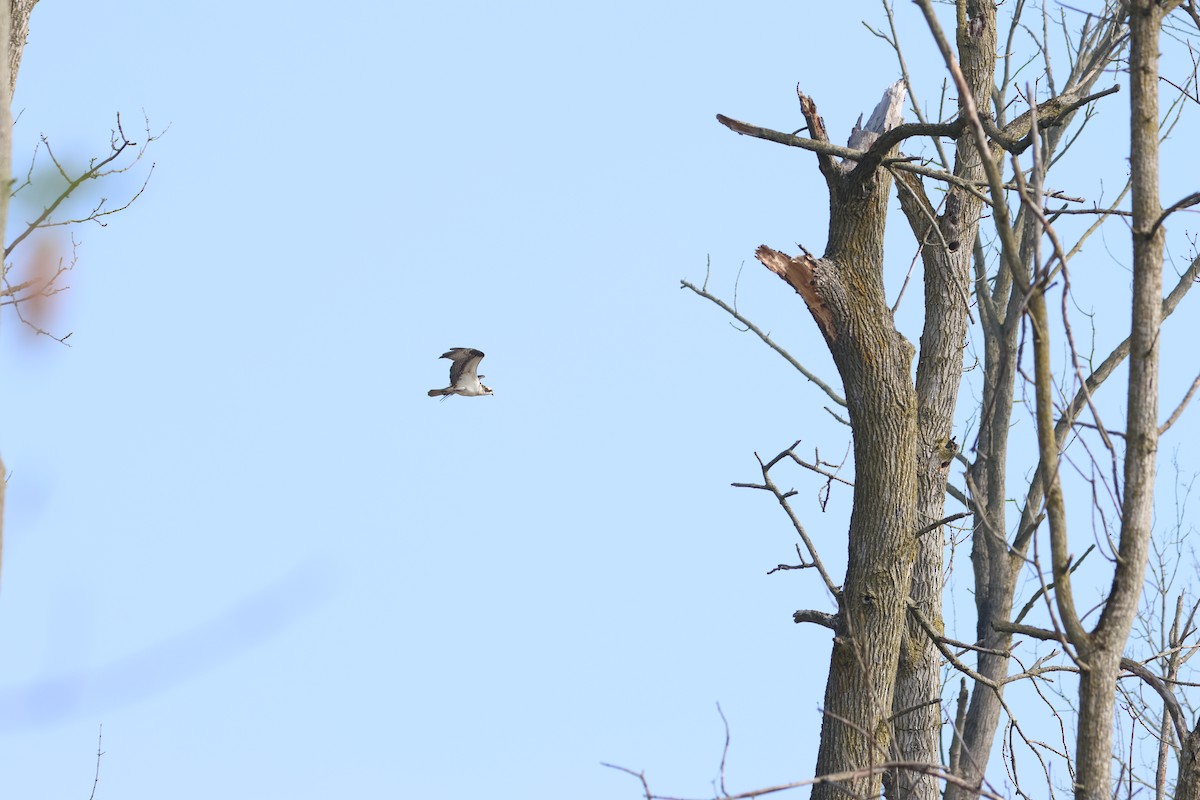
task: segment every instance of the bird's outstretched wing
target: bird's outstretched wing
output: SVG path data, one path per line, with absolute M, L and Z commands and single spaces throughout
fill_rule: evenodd
M 478 382 L 477 370 L 480 362 L 485 356 L 484 352 L 471 348 L 453 348 L 441 356 L 452 360 L 450 371 L 450 381 L 451 387 L 457 387 L 466 384 L 473 384 Z

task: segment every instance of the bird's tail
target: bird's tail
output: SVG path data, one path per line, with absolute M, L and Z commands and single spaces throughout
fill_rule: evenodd
M 428 396 L 435 397 L 441 395 L 447 395 L 450 391 L 446 389 L 434 389 L 428 391 Z

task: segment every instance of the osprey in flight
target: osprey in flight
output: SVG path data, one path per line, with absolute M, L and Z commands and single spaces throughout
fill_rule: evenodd
M 443 400 L 450 395 L 474 396 L 493 395 L 493 390 L 479 382 L 485 376 L 477 374 L 478 367 L 485 354 L 479 350 L 470 348 L 452 348 L 440 357 L 452 360 L 450 371 L 450 386 L 446 388 L 429 390 L 428 397 L 442 396 Z

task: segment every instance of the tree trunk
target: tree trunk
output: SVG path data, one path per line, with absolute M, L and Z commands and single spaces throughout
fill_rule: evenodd
M 966 475 L 974 512 L 971 557 L 974 575 L 977 628 L 976 641 L 987 651 L 1008 651 L 1013 635 L 996 627 L 1011 620 L 1018 575 L 1024 564 L 1042 495 L 1036 479 L 1016 534 L 1009 545 L 1006 512 L 1009 496 L 1006 489 L 1008 437 L 1010 432 L 1021 317 L 1029 284 L 1035 241 L 1041 235 L 1033 217 L 1022 207 L 1014 224 L 1023 276 L 1018 281 L 1006 270 L 1000 271 L 994 284 L 988 282 L 981 244 L 974 239 L 979 266 L 976 271 L 975 291 L 983 336 L 983 393 L 975 455 Z M 998 688 L 976 683 L 962 729 L 952 732 L 961 747 L 961 758 L 952 766 L 956 774 L 978 788 L 981 784 L 1001 716 L 1002 686 L 1009 670 L 1009 658 L 996 652 L 980 652 L 977 657 L 976 671 Z M 1103 73 L 1097 66 L 1107 64 L 1124 42 L 1122 19 L 1107 20 L 1102 30 L 1083 43 L 1060 100 L 1087 95 Z M 967 48 L 972 38 L 963 36 L 960 18 L 959 47 L 964 72 L 980 109 L 989 104 L 986 95 L 981 98 L 985 54 L 972 54 Z M 1044 161 L 1055 153 L 1074 111 L 1044 133 Z M 1003 103 L 998 100 L 997 121 L 1014 139 L 1029 134 L 1027 114 L 1003 126 Z M 946 787 L 946 800 L 963 800 L 977 795 L 962 785 L 951 784 Z M 1079 396 L 1058 427 L 1067 432 L 1083 402 Z M 982 162 L 974 161 L 977 170 L 968 177 L 981 179 Z M 996 25 L 994 17 L 984 19 L 983 30 Z M 969 137 L 959 137 L 958 148 L 970 145 Z M 993 145 L 992 156 L 999 159 L 1004 153 Z M 974 73 L 968 67 L 975 58 L 978 65 Z M 995 70 L 994 59 L 986 69 Z
M 1132 627 L 1145 578 L 1151 529 L 1158 434 L 1158 384 L 1164 232 L 1159 194 L 1158 39 L 1164 10 L 1156 0 L 1136 0 L 1130 3 L 1130 66 L 1133 289 L 1123 496 L 1118 556 L 1111 589 L 1094 632 L 1083 642 L 1075 642 L 1083 661 L 1077 740 L 1077 799 L 1082 800 L 1107 800 L 1111 797 L 1113 717 L 1116 679 L 1121 656 Z M 1063 562 L 1055 553 L 1056 582 Z M 1064 585 L 1056 593 L 1062 606 Z
M 853 434 L 856 479 L 848 542 L 848 563 L 845 582 L 841 590 L 816 771 L 818 775 L 858 771 L 860 776 L 841 783 L 815 785 L 812 797 L 879 796 L 881 777 L 873 765 L 889 759 L 893 689 L 916 547 L 917 407 L 910 369 L 914 348 L 895 328 L 882 281 L 883 239 L 891 177 L 877 162 L 840 165 L 824 154 L 818 158 L 830 195 L 830 222 L 827 249 L 821 260 L 806 254 L 792 258 L 762 246 L 757 257 L 801 294 L 825 338 L 843 382 Z M 888 118 L 897 117 L 904 92 L 893 86 L 871 120 L 886 129 Z M 825 139 L 824 127 L 811 100 L 803 96 L 800 103 L 816 139 Z
M 21 51 L 12 40 L 15 31 L 13 10 L 19 5 L 15 0 L 11 7 L 0 0 L 0 43 L 9 43 L 9 58 L 0 58 L 0 186 L 5 188 L 0 193 L 0 242 L 5 242 L 6 224 L 10 195 L 11 178 L 12 122 L 11 110 L 12 92 Z M 4 512 L 7 474 L 2 458 L 0 458 L 0 566 L 2 566 Z M 0 273 L 7 269 L 6 265 L 0 263 Z M 27 31 L 27 12 L 24 17 Z M 22 46 L 25 40 L 21 37 Z
M 5 33 L 4 40 L 10 41 L 10 49 L 7 60 L 9 72 L 6 84 L 9 86 L 10 96 L 15 86 L 24 47 L 28 36 L 30 15 L 38 0 L 11 0 L 10 5 L 11 16 L 8 29 Z
M 936 441 L 951 437 L 963 366 L 963 346 L 967 332 L 970 259 L 979 224 L 982 202 L 957 186 L 950 189 L 941 215 L 936 217 L 936 231 L 929 221 L 936 216 L 916 175 L 904 174 L 899 191 L 902 206 L 922 250 L 925 279 L 925 315 L 916 380 L 921 453 L 931 453 Z M 929 764 L 940 762 L 941 703 L 940 655 L 923 627 L 910 617 L 900 652 L 893 705 L 897 755 L 901 760 Z M 993 91 L 997 41 L 994 3 L 973 1 L 958 4 L 957 41 L 962 68 L 977 106 L 985 106 Z M 937 632 L 942 632 L 945 537 L 941 527 L 920 536 L 910 592 L 913 604 Z M 946 470 L 920 468 L 917 485 L 917 527 L 922 528 L 944 517 Z M 937 800 L 941 788 L 933 776 L 900 770 L 889 784 L 888 796 L 894 800 Z M 965 128 L 956 145 L 954 175 L 974 183 L 983 179 L 982 162 L 969 133 Z
M 1180 746 L 1178 762 L 1178 772 L 1174 796 L 1174 800 L 1200 800 L 1200 725 L 1192 730 Z

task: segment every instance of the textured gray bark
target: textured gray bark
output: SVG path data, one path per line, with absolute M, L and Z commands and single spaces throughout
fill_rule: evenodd
M 833 311 L 833 328 L 838 337 L 829 344 L 843 382 L 854 436 L 856 483 L 850 526 L 847 573 L 839 604 L 839 617 L 827 683 L 817 775 L 861 768 L 884 759 L 889 747 L 893 686 L 915 549 L 916 398 L 909 371 L 914 348 L 895 330 L 882 286 L 882 238 L 890 180 L 880 172 L 868 187 L 837 190 L 831 203 L 830 239 L 820 272 L 834 280 L 818 280 L 819 290 Z M 878 796 L 879 777 L 872 775 L 839 787 L 856 795 Z M 842 796 L 838 786 L 815 786 L 812 798 Z
M 3 38 L 11 42 L 8 61 L 8 81 L 1 85 L 9 85 L 10 96 L 15 86 L 24 47 L 28 37 L 29 29 L 29 22 L 32 11 L 38 0 L 10 0 L 11 19 L 9 30 Z
M 0 242 L 5 241 L 6 224 L 10 194 L 7 188 L 11 183 L 11 172 L 12 126 L 11 105 L 13 78 L 15 74 L 14 48 L 10 46 L 10 59 L 0 59 L 0 87 L 8 87 L 0 98 L 0 186 L 5 187 L 0 193 Z M 4 512 L 7 474 L 2 458 L 0 458 L 0 567 L 2 564 Z M 10 32 L 13 22 L 11 10 L 0 3 L 0 42 L 10 42 Z M 4 269 L 5 265 L 0 265 L 0 270 Z M 19 53 L 15 57 L 19 61 Z
M 941 214 L 937 216 L 917 175 L 904 175 L 898 188 L 901 205 L 918 241 L 923 243 L 925 322 L 920 342 L 916 381 L 921 453 L 931 453 L 936 440 L 950 438 L 962 375 L 963 349 L 968 321 L 970 259 L 979 224 L 982 201 L 958 186 L 950 188 Z M 893 710 L 897 752 L 902 761 L 938 764 L 942 716 L 939 700 L 941 692 L 941 656 L 923 627 L 909 617 L 898 662 Z M 996 40 L 995 5 L 990 2 L 969 2 L 958 20 L 956 35 L 961 65 L 977 105 L 986 104 L 994 87 Z M 910 591 L 912 603 L 936 631 L 942 632 L 945 536 L 940 528 L 920 536 Z M 946 471 L 921 468 L 917 478 L 917 527 L 929 525 L 944 517 Z M 896 800 L 937 800 L 941 787 L 933 777 L 902 769 L 889 780 L 887 795 Z M 958 136 L 953 173 L 972 184 L 983 179 L 981 159 L 966 130 Z
M 1174 800 L 1200 800 L 1200 725 L 1194 728 L 1183 742 L 1179 756 L 1179 764 L 1178 775 L 1175 789 Z
M 830 221 L 826 252 L 819 260 L 806 254 L 792 258 L 762 246 L 757 257 L 800 293 L 823 334 L 842 378 L 853 435 L 856 475 L 848 543 L 848 570 L 838 600 L 835 636 L 825 695 L 820 747 L 816 769 L 818 775 L 864 770 L 864 775 L 841 783 L 815 785 L 812 797 L 879 796 L 881 777 L 871 766 L 887 759 L 891 742 L 891 714 L 895 674 L 916 547 L 917 409 L 910 369 L 914 348 L 896 329 L 883 289 L 883 238 L 891 181 L 889 172 L 878 168 L 878 161 L 838 164 L 828 154 L 817 157 L 829 191 Z M 810 98 L 801 96 L 801 105 L 815 140 L 827 140 L 823 124 Z M 897 106 L 904 94 L 892 87 L 880 106 Z M 872 116 L 882 121 L 896 117 L 885 110 Z
M 1112 585 L 1095 629 L 1081 637 L 1070 594 L 1064 533 L 1056 535 L 1051 514 L 1056 596 L 1065 627 L 1082 660 L 1076 752 L 1076 797 L 1080 800 L 1108 800 L 1112 790 L 1112 741 L 1116 680 L 1123 650 L 1129 637 L 1143 587 L 1150 542 L 1158 436 L 1158 392 L 1164 228 L 1160 223 L 1159 173 L 1158 42 L 1163 10 L 1156 0 L 1136 0 L 1129 4 L 1130 44 L 1130 156 L 1132 188 L 1133 289 L 1121 530 Z
M 989 285 L 985 269 L 978 267 L 975 289 L 983 335 L 983 392 L 975 454 L 967 473 L 972 502 L 975 534 L 971 541 L 978 642 L 990 652 L 980 652 L 975 669 L 990 682 L 1000 685 L 1009 674 L 1010 659 L 1003 654 L 1012 644 L 1012 634 L 995 627 L 1011 620 L 1018 577 L 1026 562 L 1035 515 L 1044 497 L 1036 477 L 1016 534 L 1008 541 L 1007 454 L 1012 415 L 1021 315 L 1034 252 L 1033 243 L 1039 232 L 1024 207 L 1017 216 L 1016 229 L 1024 281 L 1015 284 L 1009 271 L 1001 271 L 993 285 Z M 1002 690 L 976 684 L 962 729 L 955 733 L 965 755 L 956 766 L 956 773 L 974 787 L 981 784 L 1001 717 Z M 1111 19 L 1081 50 L 1080 56 L 1064 87 L 1063 98 L 1088 95 L 1104 72 L 1097 66 L 1107 64 L 1122 47 L 1124 27 L 1120 19 Z M 1082 391 L 1055 426 L 1060 448 L 1084 404 Z M 1120 347 L 1089 381 L 1089 390 L 1094 391 L 1128 353 Z M 1073 112 L 1061 124 L 1045 132 L 1046 159 L 1056 153 Z M 951 785 L 946 788 L 946 800 L 962 800 L 976 795 L 962 787 Z M 1026 135 L 1029 126 L 1019 118 L 1003 129 L 1017 136 Z

